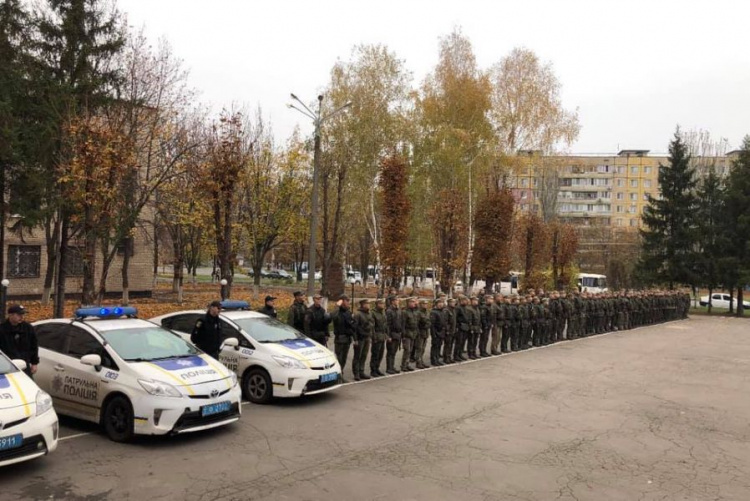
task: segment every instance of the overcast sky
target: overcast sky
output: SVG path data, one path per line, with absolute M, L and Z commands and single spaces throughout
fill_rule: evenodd
M 201 0 L 119 0 L 118 5 L 133 26 L 144 26 L 150 38 L 165 37 L 190 71 L 190 84 L 201 92 L 201 99 L 218 110 L 233 103 L 260 105 L 272 121 L 277 137 L 286 138 L 298 123 L 306 135 L 313 129 L 305 118 L 285 106 L 292 91 L 308 102 L 327 84 L 331 67 L 339 59 L 348 59 L 354 44 L 382 42 L 407 63 L 417 86 L 437 62 L 438 40 L 458 26 L 472 42 L 479 65 L 486 69 L 518 45 L 534 50 L 544 61 L 552 62 L 563 87 L 562 95 L 565 108 L 578 109 L 582 130 L 571 150 L 578 153 L 610 152 L 625 148 L 664 152 L 677 123 L 687 129 L 707 129 L 715 137 L 726 137 L 734 148 L 750 130 L 750 31 L 747 26 L 750 3 L 745 0 L 680 1 L 664 0 L 528 0 L 500 1 L 457 0 L 301 1 Z

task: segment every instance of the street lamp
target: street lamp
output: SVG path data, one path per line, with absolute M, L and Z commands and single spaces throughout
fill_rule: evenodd
M 221 291 L 220 293 L 221 295 L 221 299 L 223 302 L 226 298 L 226 287 L 228 283 L 229 282 L 225 279 L 220 279 Z
M 308 275 L 307 296 L 312 297 L 315 292 L 315 268 L 317 237 L 318 215 L 317 213 L 318 203 L 319 168 L 321 144 L 320 132 L 321 126 L 329 119 L 350 107 L 353 103 L 349 102 L 329 113 L 323 116 L 321 109 L 322 107 L 323 95 L 318 95 L 318 108 L 317 113 L 313 111 L 293 93 L 290 93 L 291 98 L 299 104 L 302 108 L 298 107 L 291 103 L 286 106 L 296 110 L 313 121 L 314 129 L 313 185 L 311 199 L 311 210 L 308 267 Z
M 6 309 L 7 289 L 10 283 L 10 282 L 7 278 L 3 278 L 0 282 L 0 315 L 4 316 L 6 313 Z

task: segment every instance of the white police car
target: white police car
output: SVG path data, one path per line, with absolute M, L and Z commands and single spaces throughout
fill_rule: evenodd
M 241 395 L 235 374 L 179 336 L 148 321 L 135 318 L 136 308 L 95 308 L 77 309 L 75 319 L 53 319 L 34 323 L 40 347 L 40 361 L 37 374 L 38 384 L 51 395 L 58 413 L 98 423 L 113 441 L 128 441 L 135 434 L 157 435 L 193 432 L 229 424 L 238 420 L 241 413 L 240 401 Z
M 220 353 L 220 361 L 239 375 L 244 396 L 253 403 L 266 403 L 273 397 L 296 397 L 329 391 L 341 385 L 341 369 L 334 354 L 325 347 L 308 338 L 290 326 L 260 313 L 248 310 L 249 304 L 243 301 L 223 301 L 220 316 L 224 340 L 235 338 L 240 341 L 237 346 L 225 344 Z M 154 318 L 150 321 L 179 333 L 188 338 L 198 319 L 205 315 L 205 311 L 194 310 L 176 312 Z
M 57 415 L 53 409 L 51 397 L 39 388 L 22 370 L 26 368 L 26 363 L 21 360 L 11 361 L 0 351 L 0 467 L 37 458 L 55 450 L 57 446 L 59 429 Z

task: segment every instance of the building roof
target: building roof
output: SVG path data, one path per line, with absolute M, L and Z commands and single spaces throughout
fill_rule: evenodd
M 648 154 L 650 150 L 629 149 L 631 150 L 629 150 L 625 149 L 618 152 L 618 156 L 634 155 L 639 156 L 644 156 Z

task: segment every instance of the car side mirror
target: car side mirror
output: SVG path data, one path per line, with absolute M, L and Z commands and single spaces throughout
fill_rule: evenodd
M 19 371 L 23 371 L 27 369 L 27 364 L 24 360 L 20 359 L 13 359 L 12 362 L 16 367 Z
M 80 362 L 81 364 L 94 367 L 94 369 L 98 372 L 101 368 L 102 363 L 101 356 L 97 354 L 88 354 L 81 357 Z
M 233 347 L 237 352 L 239 349 L 239 340 L 236 338 L 228 338 L 224 340 L 223 345 L 223 346 L 228 347 Z

